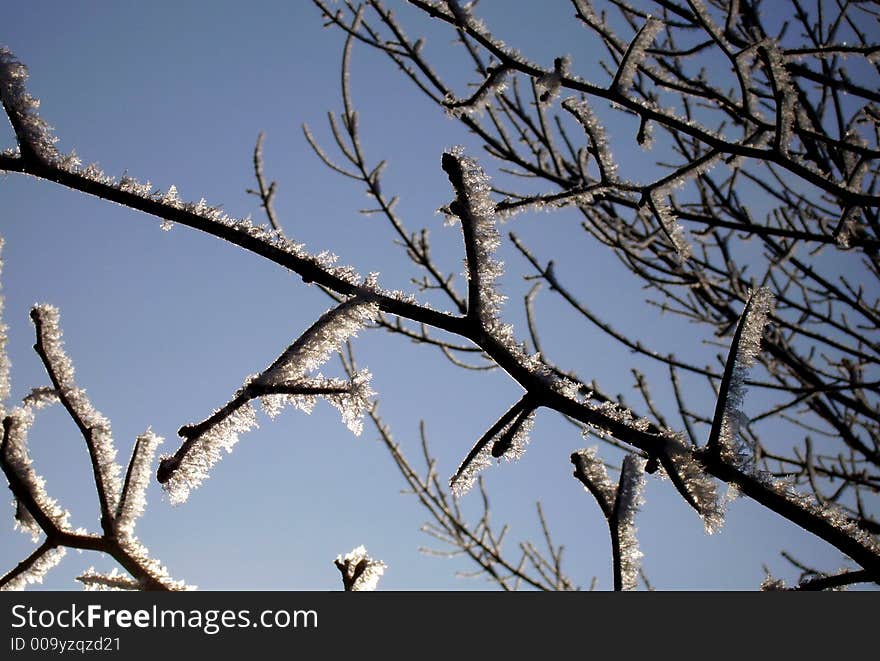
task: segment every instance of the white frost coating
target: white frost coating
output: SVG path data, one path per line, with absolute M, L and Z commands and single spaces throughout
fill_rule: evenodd
M 692 254 L 692 248 L 686 237 L 685 230 L 679 222 L 671 207 L 656 190 L 651 192 L 651 204 L 660 223 L 673 245 L 678 255 L 679 259 L 683 262 L 689 259 Z
M 778 148 L 784 153 L 788 152 L 791 139 L 797 105 L 797 96 L 786 67 L 785 57 L 775 40 L 768 39 L 762 44 L 769 63 L 769 75 L 776 99 Z
M 578 12 L 583 16 L 585 20 L 593 24 L 599 24 L 600 22 L 590 1 L 588 0 L 575 0 L 575 4 Z
M 712 534 L 717 531 L 723 526 L 726 502 L 720 501 L 714 479 L 703 470 L 694 458 L 692 448 L 681 435 L 669 433 L 666 437 L 667 441 L 666 452 L 670 458 L 686 491 L 695 504 L 700 515 L 703 520 L 705 529 L 708 534 Z
M 263 372 L 247 379 L 227 406 L 238 400 L 244 400 L 207 427 L 191 444 L 163 485 L 172 504 L 179 504 L 187 499 L 191 491 L 207 478 L 211 468 L 222 456 L 224 451 L 230 453 L 242 434 L 257 426 L 255 411 L 247 400 L 249 393 L 273 388 L 316 387 L 345 387 L 347 392 L 321 395 L 340 411 L 343 421 L 354 434 L 359 435 L 362 430 L 361 417 L 374 393 L 369 386 L 371 376 L 368 371 L 358 372 L 349 382 L 322 378 L 306 379 L 305 375 L 322 365 L 338 347 L 379 315 L 378 305 L 356 298 L 352 298 L 325 313 L 291 345 Z M 284 404 L 290 404 L 307 412 L 311 412 L 316 396 L 307 395 L 270 394 L 260 397 L 265 411 L 272 417 L 279 413 Z M 175 461 L 166 455 L 161 460 Z
M 109 512 L 115 512 L 122 487 L 120 476 L 120 468 L 116 461 L 116 451 L 112 439 L 109 420 L 93 407 L 84 390 L 77 386 L 74 379 L 75 374 L 73 365 L 63 348 L 58 309 L 49 305 L 42 304 L 34 307 L 32 313 L 40 328 L 40 340 L 58 381 L 59 396 L 69 402 L 74 414 L 90 432 L 87 440 L 93 461 L 97 466 L 103 486 L 103 496 Z
M 787 589 L 784 580 L 775 578 L 772 575 L 768 574 L 767 575 L 760 585 L 760 591 L 783 591 Z
M 7 327 L 3 322 L 2 316 L 4 304 L 4 297 L 0 294 L 0 418 L 5 414 L 5 403 L 9 396 L 11 387 L 10 376 L 10 370 L 11 364 L 8 358 L 7 350 Z M 0 236 L 0 276 L 2 276 L 3 261 L 2 260 L 2 252 L 4 245 L 4 239 Z
M 583 470 L 584 476 L 593 486 L 603 500 L 606 507 L 610 508 L 615 501 L 616 495 L 616 487 L 609 477 L 606 466 L 598 454 L 598 445 L 593 447 L 582 449 L 577 451 L 577 455 L 581 458 L 582 462 L 580 466 Z M 589 492 L 591 491 L 585 486 L 584 488 Z
M 123 536 L 118 539 L 119 544 L 128 555 L 136 561 L 139 566 L 154 580 L 160 583 L 168 589 L 174 591 L 194 590 L 196 586 L 189 586 L 183 581 L 177 581 L 172 579 L 166 567 L 157 559 L 151 557 L 147 548 L 136 537 Z
M 115 522 L 117 533 L 127 537 L 132 535 L 137 520 L 144 512 L 146 505 L 146 490 L 152 479 L 152 466 L 156 448 L 164 440 L 155 434 L 150 429 L 137 438 L 123 492 L 120 499 Z
M 70 513 L 59 506 L 56 500 L 49 497 L 45 489 L 45 479 L 34 471 L 33 464 L 27 448 L 27 433 L 34 420 L 34 411 L 50 402 L 50 398 L 44 396 L 30 401 L 26 400 L 23 406 L 14 409 L 8 414 L 9 424 L 4 460 L 27 491 L 44 515 L 60 530 L 70 531 L 69 521 Z M 42 531 L 30 512 L 28 512 L 22 502 L 16 506 L 16 527 L 31 535 L 34 542 L 38 541 Z
M 335 565 L 344 573 L 346 584 L 350 584 L 348 591 L 375 591 L 387 565 L 383 562 L 371 558 L 362 544 L 344 555 L 336 556 Z
M 603 123 L 598 121 L 589 104 L 584 100 L 572 96 L 563 101 L 562 107 L 571 113 L 581 125 L 589 137 L 592 144 L 592 149 L 599 165 L 602 176 L 612 180 L 616 180 L 617 166 L 609 149 Z
M 27 67 L 18 61 L 10 50 L 5 47 L 0 47 L 0 99 L 16 130 L 18 139 L 40 159 L 48 163 L 56 163 L 60 158 L 55 146 L 57 139 L 53 134 L 51 128 L 38 114 L 40 102 L 28 93 L 25 86 L 28 76 Z
M 776 478 L 769 473 L 756 471 L 752 474 L 765 485 L 795 505 L 824 520 L 874 554 L 880 554 L 880 542 L 850 519 L 845 510 L 834 504 L 830 503 L 818 504 L 813 497 L 800 493 L 790 481 Z
M 356 298 L 352 298 L 325 313 L 291 345 L 261 374 L 256 378 L 255 382 L 262 385 L 275 385 L 298 382 L 304 375 L 324 364 L 332 353 L 338 349 L 344 342 L 377 317 L 379 313 L 378 305 Z
M 554 59 L 554 70 L 539 77 L 535 82 L 536 89 L 539 93 L 539 101 L 543 104 L 547 104 L 553 101 L 560 94 L 562 78 L 567 74 L 570 67 L 571 61 L 568 55 Z
M 508 72 L 506 68 L 498 66 L 490 71 L 486 79 L 472 96 L 463 100 L 456 99 L 451 92 L 444 101 L 444 105 L 449 116 L 456 118 L 464 116 L 479 116 L 489 107 L 494 96 L 501 93 L 506 89 Z
M 245 433 L 256 427 L 257 423 L 254 409 L 249 403 L 245 403 L 199 436 L 181 460 L 172 476 L 163 485 L 171 503 L 175 505 L 185 502 L 192 490 L 196 488 L 208 477 L 210 470 L 223 456 L 223 452 L 230 453 L 239 440 L 240 434 Z M 160 459 L 166 459 L 167 455 Z
M 518 415 L 495 435 L 487 439 L 481 439 L 484 443 L 477 453 L 463 461 L 450 481 L 450 488 L 453 495 L 460 498 L 473 487 L 480 472 L 492 465 L 494 458 L 499 464 L 502 459 L 506 461 L 515 461 L 522 457 L 530 438 L 530 433 L 534 423 L 535 413 L 533 409 L 527 414 Z M 495 450 L 495 443 L 502 441 L 502 445 Z
M 498 314 L 505 298 L 495 290 L 495 281 L 503 274 L 503 264 L 495 260 L 494 253 L 500 243 L 500 239 L 495 220 L 495 204 L 490 196 L 491 190 L 489 179 L 475 159 L 464 156 L 462 147 L 458 146 L 446 152 L 456 160 L 461 171 L 464 189 L 462 193 L 470 227 L 462 229 L 467 239 L 469 228 L 475 254 L 475 264 L 467 264 L 467 276 L 470 280 L 477 279 L 469 284 L 476 289 L 476 313 L 486 327 L 499 327 Z
M 29 584 L 38 583 L 42 583 L 44 577 L 47 572 L 59 564 L 66 553 L 65 547 L 59 546 L 48 550 L 39 556 L 29 568 L 1 587 L 0 591 L 23 591 Z
M 81 582 L 85 591 L 133 591 L 140 590 L 142 586 L 140 582 L 124 574 L 120 573 L 118 569 L 114 568 L 109 574 L 102 574 L 96 571 L 93 566 L 91 567 L 75 579 Z
M 859 211 L 857 207 L 850 207 L 844 213 L 841 218 L 840 225 L 840 229 L 835 238 L 837 245 L 842 248 L 849 248 L 857 226 L 857 222 L 859 215 Z
M 619 545 L 621 577 L 621 586 L 623 590 L 636 590 L 640 566 L 643 555 L 639 548 L 634 521 L 639 508 L 644 502 L 643 492 L 645 483 L 644 472 L 644 461 L 636 456 L 629 454 L 624 458 L 620 482 L 617 492 L 614 511 Z
M 650 422 L 647 418 L 637 417 L 628 409 L 615 402 L 607 401 L 599 402 L 592 400 L 592 391 L 585 400 L 584 404 L 594 411 L 601 413 L 603 417 L 640 432 L 647 431 L 650 427 Z M 584 430 L 583 435 L 586 439 L 591 431 L 600 438 L 607 438 L 614 435 L 609 427 L 604 427 L 599 424 L 591 424 L 589 429 Z
M 631 88 L 639 65 L 645 60 L 648 48 L 664 25 L 662 20 L 649 16 L 645 24 L 634 37 L 620 63 L 615 78 L 615 87 L 625 90 Z
M 750 447 L 741 431 L 750 420 L 742 409 L 746 391 L 745 380 L 749 369 L 753 366 L 760 351 L 760 343 L 767 320 L 774 307 L 774 296 L 768 288 L 762 287 L 754 291 L 751 296 L 740 336 L 723 415 L 719 439 L 728 459 L 733 460 L 743 468 L 751 467 L 754 460 L 754 448 Z
M 340 411 L 343 422 L 355 436 L 359 436 L 363 429 L 363 413 L 369 408 L 371 399 L 376 393 L 369 387 L 372 376 L 368 370 L 362 370 L 353 375 L 351 381 L 324 378 L 320 375 L 313 379 L 302 379 L 296 382 L 297 386 L 313 389 L 329 389 L 340 390 L 345 392 L 322 394 L 274 394 L 262 396 L 260 399 L 263 410 L 272 419 L 280 414 L 286 404 L 310 414 L 319 398 L 323 398 Z

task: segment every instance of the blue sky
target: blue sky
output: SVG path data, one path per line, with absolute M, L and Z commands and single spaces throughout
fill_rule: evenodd
M 244 190 L 254 185 L 251 156 L 256 134 L 264 130 L 266 175 L 278 181 L 277 212 L 288 234 L 316 252 L 330 250 L 363 273 L 380 270 L 382 286 L 410 290 L 414 271 L 380 219 L 356 213 L 370 203 L 356 184 L 331 173 L 311 154 L 299 127 L 306 122 L 329 148 L 326 111 L 339 109 L 340 33 L 323 28 L 317 9 L 309 2 L 225 2 L 34 2 L 5 4 L 0 11 L 1 38 L 31 70 L 30 92 L 42 101 L 41 113 L 61 139 L 59 146 L 117 176 L 124 172 L 163 189 L 175 184 L 183 198 L 221 204 L 230 215 L 259 217 L 258 201 Z M 0 232 L 5 239 L 3 282 L 15 397 L 44 382 L 27 313 L 33 302 L 48 302 L 60 307 L 67 349 L 95 406 L 111 419 L 121 457 L 147 426 L 166 438 L 163 451 L 176 450 L 176 428 L 203 418 L 229 398 L 245 377 L 265 367 L 330 304 L 324 294 L 278 267 L 184 227 L 161 232 L 158 220 L 46 183 L 8 174 L 0 179 Z M 332 558 L 361 544 L 389 565 L 380 589 L 489 589 L 483 579 L 458 579 L 454 573 L 474 569 L 463 561 L 428 557 L 418 551 L 433 541 L 418 530 L 426 518 L 370 427 L 355 439 L 325 403 L 309 416 L 290 410 L 247 435 L 186 504 L 171 508 L 155 484 L 137 534 L 174 576 L 205 589 L 334 590 L 341 585 Z M 742 499 L 732 504 L 725 529 L 712 537 L 666 482 L 649 479 L 646 504 L 637 520 L 646 573 L 662 589 L 754 589 L 762 582 L 764 562 L 779 576 L 793 577 L 779 549 L 830 570 L 844 563 L 838 552 Z M 434 211 L 452 197 L 439 160 L 443 148 L 462 143 L 492 171 L 495 167 L 460 126 L 445 117 L 377 53 L 354 47 L 352 94 L 360 115 L 365 150 L 372 162 L 389 159 L 384 188 L 401 196 L 399 211 L 410 229 L 428 228 L 445 271 L 460 272 L 462 257 L 459 234 Z M 461 372 L 434 351 L 376 331 L 362 332 L 355 345 L 359 363 L 373 372 L 382 414 L 411 460 L 418 461 L 418 423 L 423 419 L 442 475 L 451 475 L 470 446 L 518 396 L 519 388 L 504 375 Z M 510 551 L 520 539 L 541 540 L 533 503 L 540 500 L 556 540 L 565 544 L 568 573 L 581 586 L 611 586 L 607 532 L 596 505 L 572 478 L 568 455 L 577 448 L 593 444 L 556 416 L 540 412 L 526 457 L 485 473 L 495 522 L 511 524 Z M 712 361 L 709 332 L 656 314 L 631 276 L 612 258 L 570 227 L 576 216 L 523 213 L 504 228 L 517 230 L 597 310 L 622 327 L 641 329 L 661 349 Z M 672 401 L 662 370 L 640 361 L 585 325 L 545 293 L 537 302 L 549 357 L 633 401 L 631 367 L 659 376 L 654 394 L 662 405 Z M 484 2 L 479 7 L 492 31 L 547 66 L 564 48 L 588 76 L 599 46 L 574 23 L 568 3 Z M 51 494 L 73 512 L 73 523 L 97 529 L 97 508 L 82 439 L 58 409 L 39 415 L 29 446 Z M 425 33 L 440 70 L 463 86 L 461 60 L 449 56 L 451 35 L 404 6 L 398 10 L 411 35 Z M 501 284 L 510 301 L 505 314 L 525 338 L 521 309 L 524 263 L 505 243 L 500 252 L 509 269 Z M 41 587 L 76 590 L 73 578 L 88 567 L 111 568 L 111 559 L 70 552 Z M 11 567 L 33 549 L 28 538 L 12 530 L 12 508 L 0 530 L 0 571 Z M 620 165 L 639 175 L 645 156 L 624 150 Z M 629 134 L 631 127 L 611 125 L 612 137 Z M 0 133 L 4 148 L 13 140 L 5 124 Z

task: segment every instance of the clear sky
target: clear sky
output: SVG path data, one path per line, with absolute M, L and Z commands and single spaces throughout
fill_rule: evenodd
M 163 190 L 174 184 L 186 201 L 203 197 L 235 216 L 259 215 L 258 201 L 244 190 L 254 185 L 251 156 L 257 132 L 264 131 L 266 176 L 278 180 L 277 212 L 288 234 L 316 252 L 329 249 L 361 272 L 380 271 L 382 286 L 415 291 L 408 279 L 415 274 L 383 220 L 356 213 L 370 203 L 356 183 L 329 172 L 310 151 L 299 128 L 305 122 L 329 148 L 326 111 L 339 109 L 340 32 L 323 28 L 319 12 L 310 2 L 35 2 L 3 3 L 0 38 L 30 69 L 29 91 L 42 100 L 41 115 L 57 130 L 60 146 L 118 176 L 126 172 Z M 121 458 L 147 426 L 166 439 L 162 451 L 176 450 L 176 428 L 200 420 L 226 401 L 247 376 L 264 368 L 331 303 L 320 291 L 268 262 L 185 227 L 162 232 L 158 220 L 40 181 L 9 174 L 0 179 L 0 233 L 5 239 L 3 283 L 15 398 L 46 382 L 35 353 L 28 309 L 37 301 L 59 306 L 67 349 L 95 406 L 111 419 Z M 311 416 L 290 409 L 247 435 L 185 504 L 172 508 L 154 483 L 137 535 L 176 577 L 205 589 L 332 590 L 341 586 L 332 558 L 360 544 L 389 565 L 379 589 L 485 589 L 491 584 L 454 575 L 474 568 L 462 560 L 431 557 L 418 551 L 434 541 L 419 530 L 426 518 L 370 427 L 355 439 L 332 408 L 321 402 Z M 778 551 L 787 549 L 804 561 L 830 570 L 845 564 L 838 552 L 746 501 L 732 503 L 725 529 L 711 537 L 668 483 L 649 478 L 647 502 L 637 520 L 647 576 L 661 589 L 755 589 L 764 577 L 763 563 L 780 577 L 795 578 Z M 401 197 L 399 211 L 410 229 L 430 228 L 438 261 L 450 272 L 461 271 L 460 235 L 434 211 L 452 198 L 439 158 L 444 148 L 462 143 L 494 173 L 495 166 L 461 127 L 438 111 L 384 59 L 356 45 L 351 82 L 369 160 L 389 159 L 384 186 Z M 377 331 L 362 332 L 355 343 L 359 364 L 372 370 L 383 416 L 410 459 L 419 461 L 418 422 L 423 419 L 442 476 L 450 475 L 473 443 L 521 393 L 505 374 L 461 372 L 435 351 Z M 570 451 L 594 443 L 558 417 L 541 412 L 526 457 L 485 473 L 495 522 L 509 524 L 511 557 L 521 539 L 541 540 L 533 503 L 540 500 L 557 542 L 565 543 L 567 573 L 581 586 L 611 587 L 609 541 L 597 505 L 571 477 Z M 504 228 L 517 230 L 544 259 L 551 258 L 593 308 L 667 351 L 711 361 L 710 332 L 655 315 L 633 278 L 585 236 L 570 232 L 574 215 L 523 214 Z M 542 334 L 552 360 L 636 401 L 631 367 L 658 376 L 654 394 L 662 406 L 672 401 L 663 370 L 642 362 L 577 320 L 545 292 L 539 300 Z M 484 2 L 479 7 L 491 30 L 541 64 L 570 52 L 576 69 L 589 78 L 599 53 L 594 39 L 574 24 L 568 2 Z M 51 494 L 73 512 L 73 524 L 98 529 L 97 507 L 82 438 L 57 407 L 39 415 L 29 446 Z M 452 36 L 405 6 L 398 11 L 412 36 L 424 33 L 442 72 L 462 61 L 450 58 Z M 77 589 L 74 577 L 90 566 L 108 570 L 115 563 L 92 554 L 71 553 L 46 578 L 44 589 Z M 505 243 L 500 254 L 509 267 L 501 286 L 511 299 L 505 314 L 525 339 L 521 308 L 523 261 Z M 6 571 L 33 549 L 29 538 L 12 530 L 12 508 L 0 528 L 0 571 Z M 645 155 L 620 160 L 638 177 Z M 12 131 L 3 124 L 0 144 L 12 145 Z M 609 126 L 611 135 L 626 135 L 630 127 Z

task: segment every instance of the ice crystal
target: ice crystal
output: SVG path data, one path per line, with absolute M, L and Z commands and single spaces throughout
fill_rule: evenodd
M 579 460 L 577 464 L 579 478 L 587 481 L 590 486 L 584 485 L 584 488 L 600 501 L 600 507 L 607 511 L 612 507 L 616 497 L 616 487 L 609 477 L 606 466 L 598 454 L 598 446 L 578 450 L 575 454 Z
M 785 57 L 780 47 L 774 40 L 768 39 L 763 46 L 769 65 L 769 71 L 768 75 L 776 98 L 777 125 L 776 130 L 777 147 L 784 153 L 788 152 L 791 139 L 797 105 L 797 94 L 791 81 L 786 66 Z
M 495 282 L 503 272 L 503 264 L 495 260 L 494 254 L 500 242 L 495 219 L 495 205 L 490 196 L 491 189 L 489 179 L 476 161 L 463 155 L 463 148 L 457 147 L 443 154 L 443 168 L 449 175 L 458 196 L 450 207 L 451 213 L 461 221 L 465 242 L 473 254 L 473 263 L 466 263 L 469 285 L 469 301 L 475 307 L 468 312 L 477 316 L 486 328 L 499 331 L 502 337 L 508 336 L 512 337 L 512 333 L 506 332 L 498 319 L 499 310 L 505 299 L 495 288 Z
M 787 589 L 785 583 L 782 579 L 778 579 L 769 574 L 766 575 L 760 586 L 760 591 L 783 591 Z
M 841 217 L 839 224 L 839 229 L 835 237 L 837 245 L 842 248 L 849 248 L 856 229 L 859 216 L 859 211 L 857 207 L 849 207 L 844 212 Z
M 639 570 L 643 555 L 639 548 L 634 522 L 635 516 L 644 500 L 643 493 L 645 482 L 643 466 L 643 460 L 629 453 L 624 459 L 614 507 L 615 528 L 618 539 L 620 562 L 621 588 L 625 590 L 636 590 Z
M 152 476 L 152 466 L 156 449 L 163 439 L 155 434 L 149 429 L 143 435 L 138 436 L 129 466 L 116 514 L 116 529 L 120 535 L 131 536 L 138 518 L 143 514 L 146 504 L 146 491 Z
M 596 402 L 592 400 L 592 392 L 584 402 L 589 408 L 601 414 L 605 420 L 610 420 L 640 432 L 646 431 L 650 426 L 650 422 L 647 418 L 635 417 L 631 410 L 615 402 L 607 401 Z M 583 432 L 583 437 L 587 437 L 591 430 L 600 438 L 605 438 L 613 435 L 610 426 L 594 423 L 590 429 Z
M 547 104 L 553 101 L 560 93 L 563 78 L 566 74 L 570 66 L 571 62 L 568 56 L 555 58 L 553 70 L 539 77 L 535 82 L 535 87 L 539 94 L 539 101 L 543 104 Z
M 174 471 L 170 478 L 163 483 L 163 487 L 167 493 L 171 503 L 176 505 L 186 501 L 191 491 L 196 488 L 208 477 L 210 470 L 223 456 L 223 452 L 230 453 L 239 440 L 240 434 L 245 433 L 257 426 L 254 409 L 249 403 L 245 403 L 211 426 L 192 443 L 185 455 L 180 460 L 168 455 L 161 457 L 161 465 L 168 465 L 170 461 L 174 467 Z
M 28 584 L 38 583 L 42 583 L 44 577 L 47 572 L 59 564 L 61 560 L 66 554 L 66 549 L 62 546 L 57 546 L 47 550 L 34 560 L 30 567 L 0 588 L 3 591 L 21 591 L 25 589 Z
M 529 408 L 519 409 L 515 407 L 476 443 L 450 480 L 450 489 L 455 497 L 461 497 L 472 488 L 480 472 L 491 465 L 494 459 L 499 462 L 503 459 L 507 461 L 515 461 L 522 456 L 529 441 L 529 435 L 534 422 L 534 410 Z M 506 418 L 510 418 L 508 422 L 500 424 Z
M 10 393 L 10 369 L 11 365 L 7 353 L 7 327 L 3 322 L 4 297 L 0 293 L 0 417 L 5 413 L 5 403 Z M 2 258 L 2 252 L 4 245 L 4 239 L 0 236 L 0 276 L 2 276 L 3 263 Z
M 387 565 L 385 563 L 369 557 L 365 548 L 362 544 L 344 555 L 336 556 L 335 564 L 342 574 L 344 586 L 347 591 L 375 591 Z
M 354 434 L 359 435 L 362 429 L 361 417 L 374 393 L 369 387 L 370 375 L 366 370 L 358 373 L 349 381 L 305 377 L 308 373 L 321 366 L 340 345 L 377 317 L 379 310 L 377 304 L 356 297 L 344 302 L 324 314 L 260 374 L 250 377 L 227 404 L 213 413 L 196 435 L 187 437 L 180 456 L 163 456 L 160 465 L 161 480 L 172 504 L 184 502 L 193 489 L 206 479 L 212 466 L 226 453 L 231 452 L 240 435 L 257 426 L 255 411 L 248 400 L 259 397 L 266 412 L 273 418 L 286 403 L 310 413 L 319 394 L 340 410 L 343 421 Z M 329 389 L 335 392 L 309 393 L 310 389 Z
M 632 86 L 638 67 L 645 59 L 648 47 L 652 44 L 657 34 L 664 26 L 663 22 L 659 19 L 649 16 L 644 26 L 638 31 L 621 60 L 612 87 L 626 90 Z
M 692 254 L 692 248 L 686 237 L 685 231 L 679 222 L 671 207 L 662 197 L 657 191 L 652 191 L 650 205 L 664 232 L 667 236 L 675 249 L 680 261 L 684 262 L 690 258 Z
M 591 144 L 590 150 L 594 155 L 598 164 L 603 181 L 607 179 L 612 180 L 616 179 L 617 166 L 609 149 L 603 124 L 599 121 L 586 101 L 573 97 L 569 97 L 562 103 L 562 107 L 573 115 L 581 125 L 589 137 Z
M 842 508 L 835 504 L 829 503 L 818 504 L 812 496 L 798 492 L 791 480 L 779 479 L 768 473 L 755 471 L 751 474 L 763 484 L 799 508 L 814 516 L 822 519 L 838 530 L 844 533 L 866 549 L 875 554 L 880 554 L 880 543 L 877 539 L 854 522 Z
M 103 574 L 96 571 L 93 566 L 91 567 L 75 579 L 81 582 L 85 591 L 134 591 L 139 590 L 143 587 L 140 582 L 128 576 L 121 573 L 116 567 L 108 574 Z
M 509 70 L 501 65 L 487 68 L 487 77 L 474 93 L 468 99 L 457 99 L 450 93 L 443 103 L 449 115 L 458 118 L 468 115 L 481 115 L 485 109 L 489 107 L 494 96 L 503 92 L 506 88 L 506 80 Z
M 683 488 L 689 501 L 698 512 L 703 520 L 706 532 L 712 534 L 717 531 L 723 526 L 725 510 L 725 503 L 720 501 L 714 479 L 703 470 L 693 455 L 693 449 L 681 435 L 669 433 L 666 437 L 666 453 L 671 461 L 676 474 L 669 476 L 678 483 L 676 487 Z
M 719 395 L 725 397 L 718 439 L 728 459 L 734 460 L 742 467 L 746 468 L 751 466 L 754 459 L 754 449 L 749 447 L 741 431 L 748 423 L 749 419 L 742 409 L 746 391 L 745 381 L 749 369 L 753 366 L 760 351 L 760 345 L 767 319 L 773 308 L 773 296 L 769 289 L 762 287 L 754 291 L 748 301 L 735 336 L 736 345 L 731 347 L 732 352 L 729 385 L 726 392 Z
M 38 114 L 40 102 L 29 94 L 25 86 L 28 76 L 27 67 L 17 60 L 12 52 L 5 47 L 0 47 L 0 99 L 15 130 L 21 148 L 28 150 L 45 163 L 54 163 L 60 158 L 55 146 L 57 139 L 48 125 Z
M 27 446 L 27 434 L 34 421 L 34 411 L 50 402 L 50 397 L 42 396 L 26 402 L 8 413 L 7 443 L 5 449 L 4 460 L 41 512 L 60 530 L 70 531 L 69 519 L 70 513 L 60 507 L 55 499 L 50 498 L 46 491 L 44 478 L 36 473 Z M 42 531 L 31 513 L 21 501 L 16 504 L 16 527 L 31 536 L 34 542 L 38 540 Z
M 116 453 L 111 434 L 109 420 L 93 407 L 84 390 L 77 386 L 74 379 L 74 367 L 64 349 L 57 307 L 41 304 L 32 309 L 32 317 L 39 330 L 41 343 L 47 360 L 53 371 L 58 387 L 58 394 L 72 410 L 74 417 L 87 431 L 89 451 L 99 476 L 101 496 L 109 512 L 115 511 L 121 491 L 120 468 L 116 461 Z
M 261 374 L 257 378 L 256 382 L 263 385 L 277 385 L 283 383 L 293 383 L 326 362 L 331 353 L 337 350 L 340 345 L 377 317 L 379 310 L 377 304 L 356 298 L 352 298 L 325 313 L 291 345 Z
M 136 537 L 125 536 L 118 539 L 120 545 L 127 554 L 136 561 L 138 565 L 149 577 L 158 582 L 168 589 L 174 591 L 194 590 L 196 586 L 191 586 L 182 581 L 172 579 L 166 567 L 158 560 L 150 556 L 149 551 Z

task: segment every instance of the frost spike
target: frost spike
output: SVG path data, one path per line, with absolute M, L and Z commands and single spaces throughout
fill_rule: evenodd
M 664 24 L 660 19 L 649 16 L 646 22 L 631 41 L 621 60 L 614 78 L 609 89 L 615 90 L 620 89 L 626 89 L 631 88 L 638 66 L 645 60 L 646 50 L 651 44 L 659 31 L 663 28 Z
M 87 591 L 131 591 L 140 590 L 143 588 L 142 584 L 138 581 L 122 574 L 115 568 L 108 574 L 102 574 L 97 572 L 92 566 L 81 575 L 75 579 L 83 584 L 83 589 Z
M 65 547 L 56 545 L 47 541 L 37 549 L 15 569 L 7 575 L 8 580 L 0 587 L 0 591 L 23 591 L 29 583 L 42 583 L 43 578 L 48 571 L 57 566 L 66 553 Z
M 760 350 L 760 343 L 767 317 L 772 307 L 773 297 L 769 289 L 763 287 L 754 291 L 749 298 L 740 317 L 732 340 L 719 389 L 712 425 L 707 443 L 708 450 L 717 456 L 723 453 L 740 454 L 736 439 L 744 413 L 740 410 L 745 394 L 744 382 L 747 370 L 753 365 Z
M 596 117 L 587 101 L 573 97 L 569 97 L 562 102 L 562 107 L 574 116 L 581 125 L 590 140 L 590 146 L 588 150 L 595 157 L 599 170 L 601 181 L 608 182 L 616 180 L 616 174 L 617 168 L 608 146 L 607 139 L 603 125 Z
M 500 240 L 495 224 L 495 205 L 489 196 L 490 188 L 488 178 L 475 160 L 464 156 L 462 148 L 456 148 L 443 154 L 441 164 L 456 194 L 456 198 L 449 206 L 450 213 L 460 219 L 466 252 L 468 276 L 468 316 L 472 319 L 481 321 L 486 328 L 497 324 L 497 315 L 503 298 L 494 289 L 495 280 L 501 275 L 502 267 L 494 258 L 494 253 L 499 244 Z
M 359 372 L 348 382 L 324 379 L 304 379 L 306 373 L 319 367 L 345 341 L 378 315 L 378 306 L 359 297 L 353 297 L 326 312 L 261 373 L 248 379 L 226 404 L 200 423 L 182 426 L 178 433 L 184 440 L 175 454 L 161 457 L 157 478 L 174 504 L 185 501 L 193 489 L 199 486 L 222 455 L 222 451 L 231 452 L 241 435 L 257 425 L 255 412 L 249 401 L 262 397 L 264 407 L 270 415 L 277 414 L 281 404 L 288 402 L 308 411 L 308 401 L 318 395 L 324 395 L 341 412 L 343 420 L 356 435 L 360 433 L 360 416 L 373 393 L 369 386 L 369 372 Z
M 72 363 L 64 350 L 57 308 L 46 304 L 34 306 L 30 314 L 37 331 L 37 341 L 35 348 L 43 363 L 61 402 L 76 424 L 85 440 L 90 456 L 102 513 L 102 527 L 109 532 L 122 486 L 119 475 L 120 468 L 115 460 L 116 454 L 110 430 L 110 421 L 93 407 L 84 390 L 78 387 L 74 380 L 75 371 Z
M 609 477 L 605 465 L 598 456 L 597 447 L 579 450 L 571 455 L 571 461 L 575 468 L 574 475 L 595 498 L 607 520 L 611 517 L 616 497 L 616 489 Z
M 142 515 L 146 504 L 145 493 L 150 481 L 152 464 L 156 449 L 163 439 L 155 434 L 150 429 L 143 434 L 138 436 L 126 474 L 115 517 L 116 531 L 126 536 L 131 536 L 137 519 Z
M 518 459 L 524 450 L 532 424 L 535 409 L 526 394 L 497 420 L 489 429 L 474 445 L 450 480 L 450 489 L 454 495 L 460 497 L 472 487 L 479 472 L 491 465 L 493 457 L 497 459 L 504 457 L 510 460 Z
M 614 567 L 614 587 L 616 591 L 636 589 L 641 556 L 635 532 L 634 517 L 643 501 L 644 475 L 644 462 L 634 455 L 629 454 L 624 458 L 612 515 L 609 520 L 612 538 L 612 552 Z
M 344 591 L 374 591 L 378 587 L 378 582 L 387 566 L 384 562 L 373 559 L 367 553 L 365 547 L 361 545 L 344 555 L 337 556 L 334 563 L 342 575 Z
M 0 294 L 0 416 L 5 415 L 5 408 L 4 403 L 10 395 L 10 363 L 7 353 L 7 328 L 3 322 L 2 317 L 4 298 Z M 4 245 L 4 239 L 0 236 L 0 275 L 2 275 L 3 262 L 2 261 L 2 252 Z
M 675 487 L 688 503 L 702 518 L 706 532 L 711 535 L 722 527 L 724 520 L 724 505 L 720 502 L 714 480 L 701 466 L 695 458 L 693 449 L 679 434 L 671 434 L 666 438 L 667 444 L 664 452 L 660 459 L 663 468 Z
M 15 133 L 22 157 L 35 158 L 43 162 L 53 164 L 61 160 L 55 145 L 57 139 L 48 125 L 37 113 L 40 102 L 29 94 L 25 86 L 28 76 L 27 67 L 17 60 L 12 52 L 7 47 L 0 47 L 0 99 Z
M 27 434 L 34 420 L 34 411 L 50 402 L 48 396 L 37 399 L 26 400 L 22 406 L 12 410 L 3 421 L 3 441 L 0 447 L 0 461 L 15 493 L 19 494 L 17 505 L 17 525 L 36 541 L 42 533 L 43 526 L 69 532 L 69 512 L 61 508 L 56 501 L 46 493 L 44 478 L 35 472 L 27 446 Z

